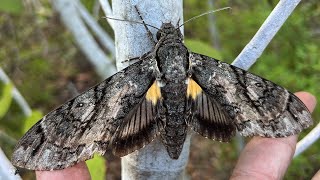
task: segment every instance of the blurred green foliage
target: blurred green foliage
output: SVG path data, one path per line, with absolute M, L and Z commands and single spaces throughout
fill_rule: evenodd
M 24 122 L 23 134 L 27 132 L 34 124 L 38 122 L 38 120 L 42 118 L 43 117 L 43 113 L 37 110 L 32 111 L 32 113 L 28 118 L 27 116 Z
M 81 90 L 99 81 L 82 54 L 75 46 L 73 37 L 60 22 L 58 15 L 52 11 L 49 1 L 45 0 L 40 0 L 41 4 L 33 8 L 22 8 L 21 0 L 11 7 L 16 0 L 5 0 L 0 3 L 0 65 L 10 77 L 30 105 L 34 109 L 31 117 L 25 117 L 15 102 L 9 103 L 8 87 L 0 83 L 0 92 L 7 95 L 5 101 L 0 100 L 0 133 L 5 132 L 6 136 L 0 135 L 0 146 L 4 147 L 2 137 L 13 137 L 17 139 L 33 124 L 46 113 L 73 96 L 68 88 L 69 81 L 76 84 L 85 82 Z M 259 59 L 249 71 L 272 81 L 294 92 L 299 91 L 310 91 L 320 100 L 320 63 L 319 59 L 320 53 L 320 2 L 315 0 L 302 1 L 280 30 Z M 214 1 L 214 9 L 229 6 L 231 10 L 221 11 L 214 14 L 216 26 L 218 30 L 217 35 L 220 49 L 213 49 L 217 46 L 209 36 L 208 17 L 204 16 L 185 25 L 185 43 L 193 51 L 223 60 L 231 63 L 253 36 L 277 3 L 275 0 L 262 1 L 250 0 L 245 1 L 235 0 Z M 202 140 L 205 138 L 199 138 L 194 148 L 199 148 L 198 152 L 191 151 L 191 159 L 193 168 L 188 168 L 189 174 L 196 174 L 198 179 L 202 177 L 215 177 L 219 179 L 227 179 L 237 160 L 236 141 L 226 144 Z M 312 175 L 320 168 L 320 147 L 315 144 L 292 162 L 284 179 L 311 179 Z M 209 10 L 207 1 L 184 0 L 184 20 L 188 19 Z M 104 173 L 105 168 L 103 159 L 96 157 L 87 163 L 94 179 Z M 95 3 L 91 0 L 81 0 L 91 13 Z M 319 122 L 320 108 L 316 108 L 313 114 L 315 124 Z M 3 148 L 9 157 L 12 150 L 12 139 L 5 142 L 11 142 L 9 148 Z M 98 21 L 105 26 L 106 21 Z M 12 4 L 10 5 L 1 5 L 5 3 Z M 3 101 L 7 103 L 2 105 Z
M 0 3 L 0 11 L 6 12 L 8 13 L 15 14 L 17 15 L 21 13 L 23 9 L 23 5 L 21 0 L 1 0 Z
M 205 55 L 211 57 L 215 57 L 217 59 L 222 59 L 222 57 L 219 51 L 213 48 L 208 44 L 198 40 L 192 39 L 185 39 L 184 42 L 186 46 L 190 48 L 194 52 Z
M 0 93 L 0 118 L 1 120 L 8 111 L 10 107 L 12 99 L 12 91 L 13 87 L 11 83 L 7 83 L 9 84 L 5 84 L 3 88 L 1 89 L 2 91 L 2 93 Z
M 105 164 L 105 159 L 99 155 L 95 155 L 93 159 L 87 160 L 86 163 L 89 169 L 91 177 L 95 180 L 104 180 L 105 178 L 106 169 Z

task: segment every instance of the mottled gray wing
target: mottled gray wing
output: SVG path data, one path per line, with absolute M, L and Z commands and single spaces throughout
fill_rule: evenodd
M 265 137 L 284 137 L 299 133 L 304 129 L 312 125 L 312 121 L 311 114 L 303 103 L 294 95 L 283 88 L 269 81 L 245 71 L 241 69 L 206 56 L 194 53 L 190 53 L 190 61 L 192 69 L 192 78 L 200 85 L 202 89 L 211 99 L 215 99 L 228 115 L 228 119 L 232 120 L 240 134 L 244 136 L 252 136 L 257 135 Z
M 214 98 L 210 98 L 201 88 L 196 82 L 189 78 L 188 82 L 187 97 L 188 95 L 187 104 L 187 116 L 188 114 L 187 123 L 191 129 L 203 136 L 211 139 L 224 142 L 228 142 L 234 136 L 236 129 L 235 125 L 232 120 L 226 112 L 221 106 Z
M 127 152 L 132 151 L 141 147 L 146 143 L 149 142 L 156 132 L 156 125 L 154 117 L 155 111 L 154 107 L 150 108 L 150 100 L 145 100 L 146 93 L 154 81 L 153 69 L 155 65 L 154 60 L 148 59 L 144 59 L 133 64 L 83 93 L 59 107 L 45 116 L 28 131 L 20 140 L 15 148 L 12 159 L 12 163 L 17 166 L 24 168 L 38 170 L 43 170 L 62 169 L 93 157 L 94 153 L 104 154 L 107 148 L 114 144 L 118 144 L 118 149 L 128 149 Z M 151 115 L 147 117 L 137 118 L 131 118 L 131 116 L 136 117 L 138 113 L 142 113 L 143 110 Z M 131 138 L 129 145 L 127 144 L 121 144 L 125 138 Z M 141 130 L 144 136 L 141 138 L 137 138 Z M 119 136 L 125 131 L 127 131 L 126 136 Z M 122 127 L 129 127 L 129 130 L 123 130 Z M 137 126 L 138 122 L 141 125 Z M 134 142 L 137 145 L 133 146 Z M 120 143 L 114 141 L 121 141 Z
M 143 147 L 150 142 L 157 136 L 159 131 L 163 129 L 163 124 L 160 118 L 161 100 L 161 94 L 160 89 L 156 82 L 154 82 L 145 95 L 145 97 L 141 100 L 142 102 L 131 111 L 119 125 L 116 132 L 116 135 L 113 137 L 111 146 L 114 154 L 119 156 L 123 156 Z

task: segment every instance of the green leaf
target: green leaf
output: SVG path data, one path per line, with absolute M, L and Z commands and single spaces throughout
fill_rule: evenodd
M 9 13 L 16 14 L 20 14 L 22 12 L 23 8 L 22 0 L 1 0 L 0 3 L 0 11 L 3 11 Z
M 87 161 L 86 162 L 87 165 L 89 169 L 89 171 L 91 175 L 92 179 L 97 180 L 103 180 L 106 178 L 104 177 L 106 172 L 105 161 L 104 157 L 97 155 L 95 155 L 94 158 Z
M 43 115 L 40 111 L 34 110 L 33 109 L 31 116 L 27 117 L 27 119 L 25 121 L 23 132 L 27 132 L 31 127 L 43 117 Z
M 222 58 L 220 52 L 213 48 L 209 45 L 198 40 L 189 39 L 185 39 L 185 43 L 188 48 L 193 52 L 195 52 L 201 54 L 221 60 Z
M 13 85 L 10 83 L 6 84 L 3 88 L 3 91 L 0 98 L 0 119 L 3 118 L 8 111 L 10 107 L 12 100 L 12 93 Z

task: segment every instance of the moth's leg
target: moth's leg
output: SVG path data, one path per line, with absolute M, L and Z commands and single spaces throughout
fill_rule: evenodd
M 179 27 L 180 19 L 180 17 L 177 22 L 176 27 Z
M 136 60 L 140 60 L 142 56 L 137 57 L 131 58 L 121 61 L 121 63 L 130 62 Z
M 196 61 L 193 55 L 191 54 L 193 53 L 188 53 L 189 55 L 188 59 L 189 57 L 189 67 L 187 71 L 188 78 L 189 77 L 191 77 L 193 73 L 193 67 L 196 66 L 196 62 L 194 61 Z
M 150 61 L 150 66 L 149 66 L 153 71 L 153 75 L 156 79 L 157 83 L 161 88 L 165 83 L 162 79 L 163 74 L 160 72 L 156 58 L 156 56 L 153 56 L 151 52 L 148 56 L 149 60 L 150 59 L 149 63 Z
M 149 51 L 148 53 L 146 53 L 141 56 L 130 58 L 123 61 L 120 62 L 122 63 L 129 62 L 137 60 L 142 60 L 146 58 L 150 53 Z
M 156 59 L 155 56 L 156 58 L 156 53 L 161 44 L 163 43 L 164 39 L 165 38 L 161 38 L 155 45 L 152 50 L 146 53 L 141 56 L 128 59 L 127 59 L 123 61 L 121 61 L 123 62 L 121 63 L 130 61 L 135 60 L 142 60 L 146 58 L 149 58 Z
M 136 5 L 134 6 L 140 18 L 141 19 L 144 26 L 147 32 L 148 36 L 151 41 L 151 43 L 152 41 L 154 46 L 156 43 L 156 41 L 155 41 L 151 32 L 148 28 L 144 20 L 141 15 L 139 10 L 138 9 Z
M 156 58 L 156 53 L 161 44 L 163 43 L 164 39 L 164 38 L 160 39 L 159 40 L 155 45 L 152 50 L 146 53 L 141 56 L 128 59 L 127 59 L 123 61 L 121 61 L 122 63 L 136 60 L 143 60 L 148 58 L 155 59 L 156 59 L 155 56 Z
M 154 63 L 155 61 L 153 68 L 154 66 L 153 71 L 154 69 L 153 73 L 154 71 L 154 76 L 155 76 L 157 81 L 161 81 L 162 75 L 162 73 L 161 73 L 157 64 L 157 59 L 156 61 L 155 55 L 152 59 Z

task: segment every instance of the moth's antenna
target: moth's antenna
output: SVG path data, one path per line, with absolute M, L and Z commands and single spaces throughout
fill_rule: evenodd
M 185 24 L 193 20 L 205 15 L 213 13 L 224 10 L 229 9 L 231 9 L 231 7 L 226 7 L 222 8 L 214 10 L 209 11 L 196 16 L 191 18 L 184 22 L 179 26 L 177 27 L 179 28 Z
M 156 27 L 149 24 L 144 23 L 141 21 L 126 20 L 122 19 L 115 18 L 109 17 L 101 17 L 104 18 L 114 20 L 120 21 L 129 22 L 140 24 L 148 26 L 154 28 L 158 30 L 160 30 L 160 29 Z

